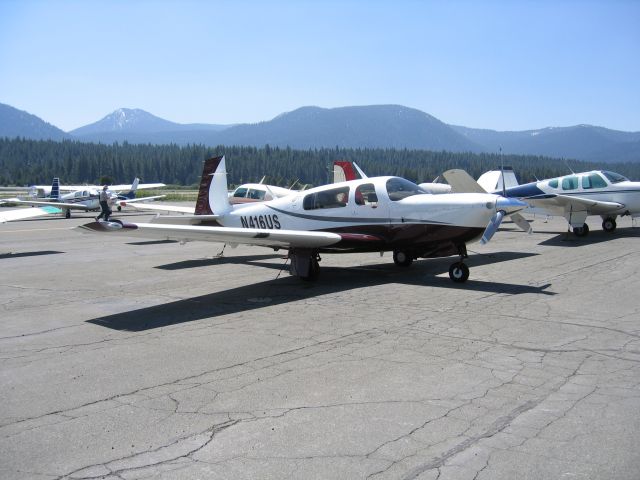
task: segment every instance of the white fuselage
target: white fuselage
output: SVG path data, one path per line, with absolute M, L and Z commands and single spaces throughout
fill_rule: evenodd
M 465 243 L 479 239 L 488 223 L 496 211 L 496 195 L 475 193 L 442 195 L 416 194 L 401 198 L 405 192 L 390 192 L 389 184 L 398 181 L 397 177 L 378 177 L 350 181 L 315 188 L 293 194 L 267 202 L 234 205 L 232 209 L 216 220 L 219 224 L 226 227 L 272 230 L 288 230 L 325 231 L 376 235 L 384 239 L 393 247 L 399 243 L 411 246 L 444 240 L 450 236 L 453 242 Z

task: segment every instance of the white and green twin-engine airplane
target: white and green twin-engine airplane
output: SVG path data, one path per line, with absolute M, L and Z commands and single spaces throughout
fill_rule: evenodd
M 454 282 L 466 282 L 470 269 L 462 262 L 467 256 L 466 244 L 480 239 L 484 243 L 490 240 L 503 218 L 526 207 L 521 201 L 487 193 L 472 193 L 441 195 L 428 194 L 417 185 L 405 179 L 391 176 L 367 178 L 330 184 L 303 191 L 294 191 L 289 195 L 264 202 L 232 205 L 227 194 L 227 177 L 224 157 L 215 157 L 205 162 L 194 216 L 158 216 L 149 223 L 127 223 L 119 221 L 98 221 L 78 227 L 81 231 L 183 241 L 200 240 L 233 244 L 247 244 L 287 250 L 291 264 L 290 273 L 304 279 L 315 279 L 319 272 L 319 253 L 370 252 L 392 251 L 396 265 L 409 266 L 414 259 L 459 255 L 461 259 L 450 266 L 449 275 Z

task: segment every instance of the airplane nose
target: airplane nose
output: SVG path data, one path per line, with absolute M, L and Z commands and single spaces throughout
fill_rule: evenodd
M 522 210 L 528 206 L 525 202 L 523 202 L 515 198 L 511 198 L 499 196 L 496 202 L 496 211 L 503 211 L 508 215 Z

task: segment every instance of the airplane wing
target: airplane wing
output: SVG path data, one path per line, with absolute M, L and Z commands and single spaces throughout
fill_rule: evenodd
M 327 232 L 316 232 L 285 230 L 269 230 L 246 228 L 216 227 L 183 225 L 171 225 L 147 223 L 127 223 L 112 221 L 108 222 L 92 222 L 74 228 L 83 233 L 95 233 L 116 234 L 166 240 L 189 241 L 206 241 L 220 243 L 242 244 L 280 248 L 317 248 L 331 245 L 339 242 L 343 237 L 339 234 Z
M 145 189 L 165 187 L 167 185 L 163 183 L 141 183 L 136 187 L 139 189 Z M 128 190 L 132 189 L 132 184 L 122 184 L 120 185 L 109 185 L 109 190 L 113 191 Z
M 41 201 L 21 200 L 17 201 L 13 198 L 10 203 L 15 204 L 27 205 L 34 206 L 47 206 L 68 209 L 88 211 L 92 209 L 81 203 L 71 203 L 48 201 Z
M 624 207 L 623 203 L 602 201 L 581 197 L 558 194 L 548 194 L 529 197 L 521 199 L 531 206 L 554 211 L 559 215 L 563 215 L 565 211 L 571 210 L 575 212 L 582 211 L 586 211 L 594 215 L 600 215 L 614 212 Z
M 139 198 L 123 200 L 117 200 L 115 203 L 116 206 L 120 206 L 123 207 L 129 205 L 133 205 L 131 204 L 149 202 L 154 200 L 163 198 L 167 195 L 159 195 L 157 196 L 141 197 Z
M 443 173 L 443 175 L 452 188 L 453 192 L 458 193 L 487 193 L 466 171 L 459 169 L 451 169 Z
M 61 213 L 63 212 L 59 209 L 54 207 L 48 206 L 49 207 L 27 208 L 22 208 L 11 210 L 4 212 L 0 212 L 0 223 L 4 223 L 10 221 L 20 220 L 30 218 L 52 214 Z
M 147 210 L 189 214 L 193 215 L 195 212 L 195 207 L 179 206 L 167 205 L 165 204 L 144 203 L 140 204 L 131 204 L 131 207 L 141 210 Z M 129 202 L 126 203 L 129 204 Z

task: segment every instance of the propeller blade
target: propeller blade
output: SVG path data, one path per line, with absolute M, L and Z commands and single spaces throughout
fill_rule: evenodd
M 511 215 L 511 218 L 515 224 L 528 234 L 532 234 L 532 228 L 528 221 L 519 213 L 515 213 Z
M 486 228 L 480 241 L 483 245 L 489 242 L 499 227 L 506 212 L 499 210 L 494 214 Z

